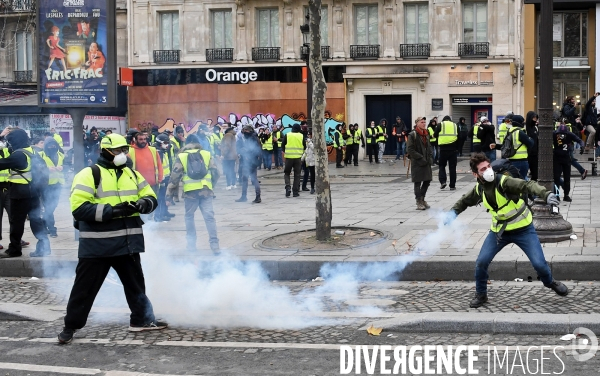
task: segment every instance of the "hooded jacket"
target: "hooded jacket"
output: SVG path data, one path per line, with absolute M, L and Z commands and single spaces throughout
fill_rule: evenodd
M 43 151 L 45 156 L 49 158 L 53 163 L 56 166 L 58 162 L 58 153 L 60 148 L 58 142 L 52 137 L 46 137 L 44 141 L 44 149 Z
M 236 139 L 234 131 L 228 131 L 223 137 L 221 141 L 221 154 L 224 160 L 236 160 L 238 155 L 236 147 Z
M 26 169 L 28 164 L 26 155 L 24 153 L 15 151 L 29 146 L 29 139 L 27 134 L 24 130 L 16 129 L 9 133 L 4 139 L 10 144 L 11 155 L 7 158 L 0 159 L 0 170 L 12 169 L 13 170 L 22 170 Z M 29 186 L 25 184 L 16 184 L 10 183 L 9 196 L 12 199 L 32 198 Z

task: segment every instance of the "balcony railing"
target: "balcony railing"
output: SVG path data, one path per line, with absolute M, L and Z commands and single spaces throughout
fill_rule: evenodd
M 154 63 L 161 64 L 171 64 L 180 62 L 180 50 L 153 50 L 154 59 Z
M 321 51 L 322 59 L 327 61 L 330 57 L 330 46 L 321 46 Z M 307 46 L 302 45 L 300 50 L 301 56 L 301 57 L 304 61 L 308 55 L 309 51 L 309 47 Z
M 214 49 L 206 49 L 206 58 L 207 62 L 233 62 L 233 48 L 216 48 Z
M 400 44 L 400 57 L 405 58 L 428 58 L 430 55 L 430 43 L 424 44 Z
M 280 47 L 252 47 L 252 61 L 278 61 L 280 58 Z
M 32 70 L 28 70 L 26 71 L 13 71 L 14 75 L 14 82 L 33 82 L 33 72 Z
M 35 8 L 36 2 L 35 0 L 0 0 L 0 12 L 30 12 L 35 11 L 36 7 Z
M 380 52 L 380 45 L 350 45 L 350 58 L 354 59 L 375 60 L 379 58 Z
M 461 57 L 485 57 L 489 56 L 489 42 L 479 42 L 477 43 L 458 43 L 458 55 Z

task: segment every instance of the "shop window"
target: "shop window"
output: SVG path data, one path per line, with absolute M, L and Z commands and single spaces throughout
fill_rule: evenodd
M 429 42 L 429 23 L 428 4 L 407 4 L 405 7 L 405 44 L 420 44 Z
M 328 40 L 328 24 L 329 26 L 328 17 L 328 8 L 325 6 L 321 8 L 321 20 L 320 24 L 321 38 L 321 45 L 323 46 L 327 46 L 329 45 Z M 309 13 L 308 7 L 304 7 L 304 14 L 305 18 L 303 19 L 307 20 L 307 15 L 308 17 Z
M 466 43 L 488 42 L 487 35 L 487 26 L 488 22 L 487 17 L 487 3 L 481 2 L 465 2 L 463 5 L 463 42 Z
M 357 5 L 355 8 L 355 39 L 357 45 L 378 45 L 378 5 Z
M 160 14 L 160 30 L 161 34 L 160 43 L 160 50 L 180 50 L 179 22 L 179 16 L 178 12 L 165 12 Z
M 578 12 L 567 12 L 563 13 L 553 13 L 553 57 L 583 57 L 587 56 L 587 14 Z
M 212 48 L 233 48 L 232 37 L 233 30 L 232 25 L 232 10 L 215 10 L 211 12 L 212 41 Z
M 279 13 L 277 8 L 272 9 L 262 9 L 258 10 L 258 47 L 279 47 Z
M 15 43 L 16 71 L 32 71 L 33 61 L 32 63 L 33 55 L 33 36 L 31 33 L 22 31 L 24 32 L 15 32 Z

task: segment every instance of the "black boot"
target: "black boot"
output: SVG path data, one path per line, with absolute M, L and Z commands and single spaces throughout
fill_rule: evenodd
M 290 186 L 286 186 L 285 188 L 286 192 L 286 194 L 285 192 L 286 197 L 290 197 L 291 193 L 291 188 Z
M 471 299 L 470 306 L 472 308 L 476 308 L 480 307 L 489 300 L 488 299 L 487 293 L 477 293 L 476 292 L 475 297 L 472 301 Z
M 302 191 L 309 191 L 309 190 L 306 186 L 302 186 Z
M 315 191 L 314 187 L 311 187 L 310 194 L 314 194 L 315 192 Z
M 247 202 L 247 197 L 244 195 L 243 195 L 238 199 L 234 201 L 238 202 Z
M 261 198 L 260 194 L 256 194 L 256 196 L 255 200 L 251 201 L 254 203 L 261 203 Z
M 553 280 L 551 284 L 545 287 L 551 288 L 554 291 L 560 296 L 564 296 L 568 295 L 569 291 L 566 285 L 558 281 Z

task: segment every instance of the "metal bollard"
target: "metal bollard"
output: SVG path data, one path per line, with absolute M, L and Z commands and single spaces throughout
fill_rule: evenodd
M 598 162 L 594 161 L 591 163 L 592 169 L 592 174 L 590 175 L 594 176 L 598 176 L 597 171 L 597 163 Z

